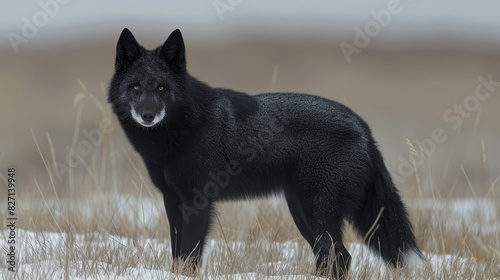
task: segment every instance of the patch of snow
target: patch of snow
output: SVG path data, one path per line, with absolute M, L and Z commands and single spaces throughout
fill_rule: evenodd
M 499 206 L 496 205 L 495 201 L 487 198 L 469 198 L 465 199 L 457 199 L 446 201 L 435 199 L 425 199 L 409 201 L 408 206 L 414 208 L 418 208 L 426 210 L 431 210 L 431 222 L 436 226 L 443 225 L 445 228 L 453 230 L 465 230 L 472 233 L 487 233 L 496 234 L 500 229 L 500 224 L 497 223 L 498 217 Z

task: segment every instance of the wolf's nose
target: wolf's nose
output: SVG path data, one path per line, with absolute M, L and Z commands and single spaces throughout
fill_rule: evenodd
M 155 117 L 155 114 L 153 112 L 149 111 L 144 111 L 141 115 L 141 116 L 143 120 L 144 121 L 148 123 L 153 121 Z

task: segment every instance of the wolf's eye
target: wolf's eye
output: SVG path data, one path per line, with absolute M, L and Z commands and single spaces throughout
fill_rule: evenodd
M 138 85 L 134 85 L 133 88 L 134 91 L 139 91 L 140 90 L 140 86 Z
M 165 87 L 160 85 L 160 87 L 159 85 L 157 89 L 159 90 L 157 91 L 164 91 L 165 89 Z

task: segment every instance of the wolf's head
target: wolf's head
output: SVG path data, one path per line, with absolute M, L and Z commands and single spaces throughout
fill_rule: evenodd
M 179 99 L 185 83 L 186 69 L 185 48 L 181 33 L 178 29 L 172 32 L 163 45 L 154 50 L 147 50 L 138 44 L 131 32 L 125 28 L 122 32 L 118 41 L 116 49 L 115 72 L 110 87 L 109 100 L 120 121 L 132 121 L 145 128 L 156 127 L 163 123 L 172 111 L 174 104 Z

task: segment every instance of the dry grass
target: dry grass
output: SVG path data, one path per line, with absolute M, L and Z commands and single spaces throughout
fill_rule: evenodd
M 58 181 L 56 164 L 66 155 L 56 155 L 52 146 L 48 153 L 40 150 L 40 158 L 46 166 L 47 174 L 39 177 L 31 184 L 30 192 L 18 192 L 18 229 L 18 238 L 21 266 L 31 266 L 24 274 L 16 274 L 14 278 L 28 278 L 51 279 L 57 277 L 103 278 L 107 276 L 132 278 L 134 274 L 139 278 L 146 269 L 151 277 L 162 278 L 166 270 L 170 270 L 172 260 L 170 252 L 168 223 L 164 214 L 161 195 L 151 184 L 139 158 L 132 150 L 117 127 L 112 132 L 103 135 L 103 142 L 93 148 L 92 154 L 80 157 L 81 163 Z M 408 204 L 417 237 L 431 264 L 419 269 L 386 271 L 380 268 L 378 263 L 371 261 L 367 264 L 370 255 L 364 247 L 358 248 L 360 240 L 348 227 L 345 232 L 346 242 L 357 242 L 348 247 L 361 254 L 353 254 L 351 278 L 356 279 L 383 279 L 391 272 L 391 278 L 458 279 L 491 279 L 500 276 L 500 211 L 497 205 L 500 200 L 494 189 L 494 181 L 480 186 L 469 186 L 456 175 L 435 183 L 432 176 L 417 167 L 417 172 L 400 187 Z M 313 278 L 313 260 L 311 250 L 297 230 L 285 205 L 278 199 L 247 202 L 232 202 L 219 206 L 219 216 L 213 226 L 203 268 L 198 277 L 203 278 L 219 276 L 223 279 L 237 276 L 244 279 L 272 276 L 301 279 Z M 110 113 L 86 88 L 75 98 L 77 115 L 82 113 L 82 100 L 96 102 L 103 119 L 110 119 Z M 81 139 L 79 118 L 77 118 L 72 146 L 76 146 Z M 468 209 L 470 203 L 462 199 L 468 196 L 479 206 Z M 5 206 L 1 204 L 0 219 L 6 220 Z M 32 135 L 38 147 L 41 142 L 40 136 Z M 48 134 L 43 136 L 50 147 L 51 140 Z M 444 257 L 438 255 L 450 255 L 448 262 L 443 261 Z M 4 268 L 5 262 L 2 254 L 0 268 Z M 488 162 L 484 158 L 483 165 L 487 170 Z M 54 240 L 54 232 L 61 240 Z M 167 273 L 169 277 L 183 277 Z M 426 168 L 434 168 L 430 163 Z

